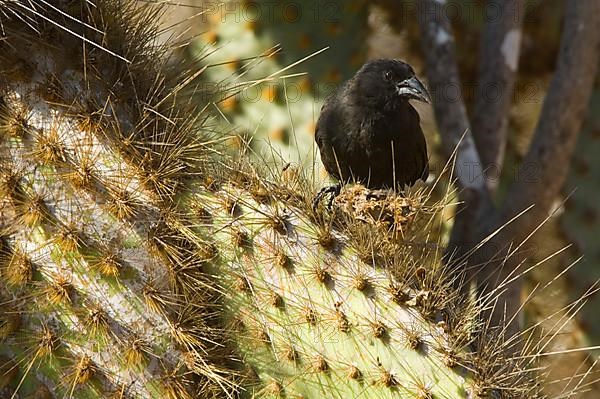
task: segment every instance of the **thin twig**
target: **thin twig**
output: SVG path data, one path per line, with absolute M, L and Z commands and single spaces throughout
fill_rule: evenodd
M 493 192 L 497 187 L 504 159 L 509 110 L 518 69 L 522 32 L 522 27 L 525 11 L 525 0 L 488 0 L 485 15 L 487 20 L 484 32 L 481 39 L 481 45 L 479 61 L 479 76 L 472 122 L 473 133 L 478 152 L 486 175 L 488 188 Z

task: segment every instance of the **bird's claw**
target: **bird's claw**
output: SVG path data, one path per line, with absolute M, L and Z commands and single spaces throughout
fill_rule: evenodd
M 323 197 L 328 196 L 329 198 L 327 205 L 327 209 L 330 210 L 332 209 L 334 199 L 340 194 L 342 187 L 341 184 L 339 184 L 328 186 L 322 188 L 316 195 L 312 203 L 312 208 L 315 212 L 320 202 Z

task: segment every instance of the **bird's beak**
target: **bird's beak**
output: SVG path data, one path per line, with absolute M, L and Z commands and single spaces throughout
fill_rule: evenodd
M 427 90 L 421 82 L 414 76 L 401 82 L 396 85 L 396 89 L 398 94 L 409 99 L 415 99 L 427 103 L 431 103 L 431 99 L 429 94 Z

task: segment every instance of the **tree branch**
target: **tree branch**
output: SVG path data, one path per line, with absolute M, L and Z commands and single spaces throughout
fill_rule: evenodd
M 520 251 L 505 262 L 501 261 L 510 248 L 521 245 L 536 228 L 549 216 L 566 178 L 570 161 L 590 98 L 600 59 L 600 30 L 596 22 L 600 19 L 600 2 L 596 0 L 566 1 L 565 22 L 556 71 L 550 85 L 532 143 L 522 164 L 517 178 L 509 190 L 507 198 L 499 212 L 492 215 L 486 223 L 486 219 L 478 219 L 471 222 L 480 224 L 479 240 L 483 239 L 527 208 L 532 208 L 506 226 L 469 260 L 470 265 L 478 265 L 477 278 L 480 289 L 490 292 L 504 279 L 527 257 L 528 245 L 522 246 Z M 493 316 L 496 321 L 502 319 L 505 309 L 507 315 L 514 315 L 519 309 L 520 281 L 515 281 L 507 286 L 500 306 Z M 506 328 L 509 333 L 516 334 L 519 330 L 518 323 L 514 322 Z M 492 256 L 496 256 L 498 260 L 491 260 Z
M 446 15 L 444 3 L 434 0 L 423 0 L 417 9 L 423 48 L 425 57 L 428 82 L 433 95 L 433 107 L 444 150 L 448 158 L 456 149 L 455 171 L 460 191 L 460 198 L 462 203 L 457 212 L 450 242 L 448 248 L 449 252 L 459 251 L 458 256 L 469 250 L 476 244 L 471 238 L 477 236 L 479 226 L 476 222 L 482 215 L 495 212 L 486 184 L 484 174 L 477 149 L 474 142 L 462 94 L 457 64 L 455 56 L 454 39 L 450 23 Z
M 508 220 L 519 212 L 533 204 L 534 208 L 520 219 L 510 230 L 515 237 L 521 237 L 534 228 L 547 216 L 566 179 L 568 168 L 586 112 L 592 91 L 600 59 L 600 29 L 598 23 L 600 19 L 600 0 L 578 0 L 566 2 L 565 23 L 556 70 L 548 91 L 532 143 L 525 157 L 516 180 L 509 190 L 507 199 L 501 211 L 501 220 Z
M 433 95 L 433 106 L 445 153 L 449 157 L 459 144 L 456 157 L 456 173 L 460 187 L 479 191 L 485 187 L 484 175 L 471 132 L 470 126 L 462 94 L 457 64 L 455 57 L 454 39 L 451 27 L 446 15 L 443 3 L 435 0 L 423 0 L 417 10 L 426 62 L 426 71 L 430 88 Z
M 500 173 L 503 164 L 509 111 L 518 65 L 521 43 L 522 27 L 525 10 L 525 0 L 487 0 L 486 15 L 488 19 L 481 41 L 479 68 L 479 75 L 472 124 L 476 146 L 486 175 L 488 188 L 493 192 L 497 187 Z
M 590 97 L 600 58 L 600 30 L 596 22 L 600 19 L 600 2 L 596 0 L 566 1 L 565 23 L 556 71 L 547 94 L 535 134 L 518 176 L 511 188 L 501 210 L 497 210 L 492 203 L 478 153 L 470 129 L 461 91 L 450 24 L 446 16 L 443 1 L 423 0 L 418 12 L 429 84 L 434 95 L 434 111 L 446 154 L 450 155 L 465 134 L 457 153 L 456 172 L 463 202 L 456 217 L 448 250 L 452 254 L 462 257 L 498 229 L 503 228 L 468 259 L 468 277 L 476 279 L 480 290 L 491 293 L 499 283 L 507 278 L 527 255 L 527 246 L 519 246 L 547 217 L 566 178 L 569 163 Z M 502 158 L 497 146 L 504 146 L 505 119 L 510 105 L 510 96 L 507 92 L 498 104 L 479 99 L 480 118 L 489 117 L 493 120 L 478 122 L 478 136 L 483 162 L 490 163 Z M 491 316 L 496 323 L 516 313 L 520 306 L 520 280 L 504 286 L 505 292 Z M 495 75 L 507 89 L 514 84 L 515 69 L 492 71 L 497 66 L 506 66 L 503 58 L 500 64 L 487 60 L 481 68 L 480 87 L 482 91 Z M 519 334 L 519 322 L 513 322 L 507 328 L 507 333 Z M 506 31 L 504 42 L 511 31 L 506 24 L 496 28 L 496 35 Z M 520 251 L 509 259 L 504 256 L 517 245 Z M 514 220 L 515 216 L 533 205 L 532 209 Z M 509 0 L 513 7 L 520 7 L 517 1 Z M 489 48 L 498 48 L 498 41 Z M 493 57 L 503 57 L 499 52 Z M 488 151 L 487 146 L 497 147 Z

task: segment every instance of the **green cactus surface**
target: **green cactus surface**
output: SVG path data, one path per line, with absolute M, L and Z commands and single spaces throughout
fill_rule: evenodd
M 352 76 L 365 60 L 366 55 L 368 3 L 362 0 L 294 3 L 286 2 L 228 0 L 208 7 L 202 17 L 207 31 L 196 42 L 194 55 L 205 59 L 210 65 L 205 74 L 205 83 L 221 90 L 216 105 L 222 113 L 220 127 L 249 144 L 262 160 L 293 162 L 310 169 L 314 167 L 323 177 L 325 172 L 318 170 L 319 164 L 314 162 L 314 130 L 318 112 L 325 98 L 338 84 Z M 326 51 L 311 59 L 311 55 L 322 50 Z M 299 66 L 289 68 L 305 58 Z M 233 140 L 234 145 L 240 145 L 240 140 Z

